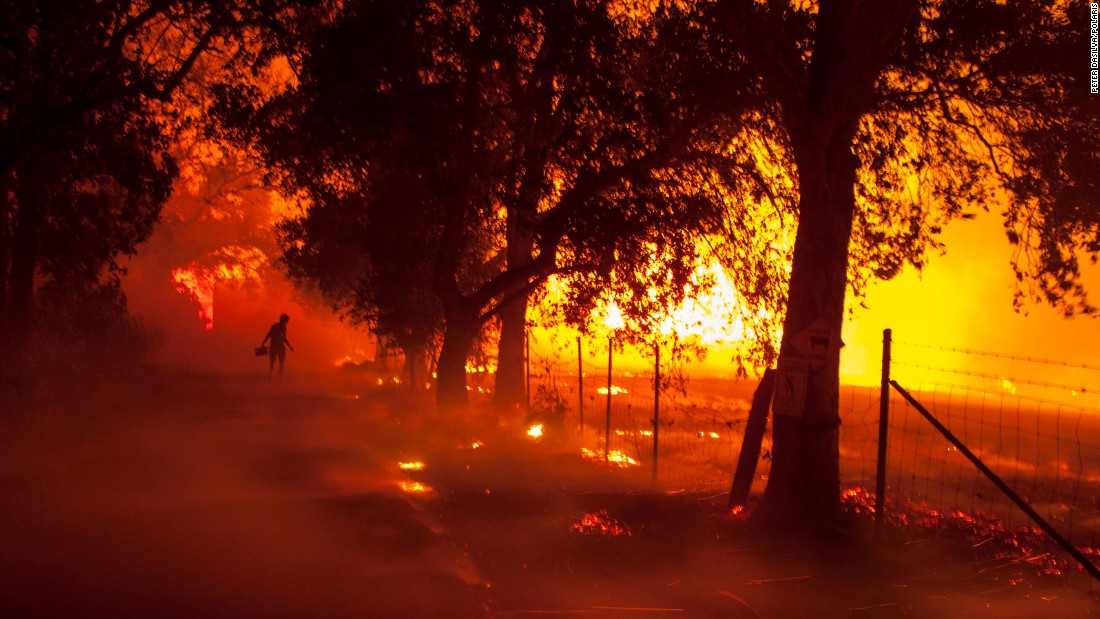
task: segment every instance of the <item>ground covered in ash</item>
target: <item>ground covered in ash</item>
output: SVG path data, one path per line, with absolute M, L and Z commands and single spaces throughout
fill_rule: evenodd
M 877 538 L 860 518 L 825 542 L 763 535 L 740 516 L 726 514 L 724 496 L 652 485 L 645 466 L 624 469 L 582 458 L 576 439 L 547 431 L 537 443 L 519 418 L 502 420 L 480 409 L 461 419 L 440 419 L 428 405 L 365 375 L 295 376 L 270 384 L 265 377 L 190 376 L 149 370 L 112 375 L 8 377 L 0 390 L 0 617 L 572 617 L 1076 617 L 1100 610 L 1087 578 L 1080 575 L 1042 575 L 1022 559 L 985 556 L 961 540 L 914 530 L 892 530 Z

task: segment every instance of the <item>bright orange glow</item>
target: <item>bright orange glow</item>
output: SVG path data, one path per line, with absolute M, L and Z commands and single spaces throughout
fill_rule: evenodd
M 615 331 L 624 327 L 626 323 L 623 314 L 621 310 L 613 300 L 602 311 L 602 322 L 604 326 L 611 331 Z
M 403 470 L 413 470 L 417 471 L 424 470 L 425 466 L 424 462 L 417 461 L 412 462 L 400 462 L 399 467 Z
M 540 440 L 543 435 L 543 427 L 544 427 L 542 423 L 531 425 L 527 432 L 527 436 L 536 441 Z
M 214 299 L 213 282 L 206 278 L 201 276 L 192 269 L 177 268 L 172 271 L 172 277 L 177 290 L 193 299 L 199 304 L 198 317 L 204 324 L 206 330 L 214 330 Z
M 212 267 L 206 267 L 194 262 L 184 267 L 179 267 L 172 270 L 172 280 L 179 292 L 191 298 L 200 305 L 198 316 L 203 323 L 206 330 L 214 330 L 214 289 L 218 283 L 230 281 L 260 280 L 260 271 L 267 263 L 267 256 L 259 248 L 230 245 L 221 248 L 213 255 L 221 261 Z

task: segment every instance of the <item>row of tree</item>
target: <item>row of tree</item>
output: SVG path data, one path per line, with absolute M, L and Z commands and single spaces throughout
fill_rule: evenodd
M 402 347 L 413 371 L 436 365 L 438 403 L 459 408 L 466 399 L 465 366 L 472 346 L 488 325 L 499 325 L 497 397 L 504 408 L 521 400 L 523 343 L 530 300 L 551 278 L 566 282 L 562 319 L 584 328 L 595 302 L 610 297 L 639 322 L 691 292 L 692 270 L 702 243 L 715 247 L 752 316 L 763 306 L 784 319 L 778 363 L 806 382 L 804 409 L 775 419 L 773 474 L 760 512 L 773 519 L 831 518 L 838 512 L 839 349 L 809 367 L 799 364 L 797 339 L 813 324 L 839 338 L 847 293 L 872 277 L 891 277 L 907 264 L 919 267 L 944 221 L 996 207 L 1003 212 L 1023 298 L 1033 295 L 1072 311 L 1092 312 L 1079 283 L 1078 254 L 1095 258 L 1100 242 L 1097 177 L 1100 166 L 1100 107 L 1088 96 L 1086 14 L 1067 0 L 689 0 L 652 3 L 596 0 L 378 0 L 246 2 L 88 0 L 63 9 L 50 2 L 5 3 L 0 16 L 0 297 L 7 348 L 30 326 L 34 296 L 51 286 L 92 287 L 106 280 L 117 257 L 133 252 L 155 224 L 176 172 L 170 155 L 173 97 L 205 58 L 221 69 L 202 77 L 213 132 L 260 157 L 269 179 L 307 208 L 281 228 L 285 263 L 296 279 L 317 287 L 352 320 L 364 322 Z M 776 361 L 765 332 L 758 363 Z M 271 75 L 282 71 L 288 78 L 272 88 Z

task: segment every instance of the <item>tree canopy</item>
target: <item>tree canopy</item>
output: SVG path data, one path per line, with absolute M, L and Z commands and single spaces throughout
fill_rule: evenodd
M 652 298 L 683 296 L 702 230 L 718 230 L 725 197 L 756 181 L 753 153 L 730 146 L 727 127 L 739 125 L 754 89 L 741 64 L 690 14 L 666 7 L 643 17 L 618 14 L 602 2 L 553 2 L 536 8 L 504 2 L 362 2 L 347 3 L 341 11 L 307 29 L 288 53 L 296 60 L 298 86 L 257 106 L 256 93 L 238 90 L 225 95 L 221 113 L 240 140 L 256 145 L 287 187 L 308 197 L 310 207 L 305 218 L 288 226 L 288 261 L 300 272 L 329 287 L 340 301 L 363 312 L 383 331 L 398 334 L 412 324 L 424 327 L 421 337 L 443 332 L 438 368 L 440 401 L 465 401 L 464 365 L 471 338 L 510 301 L 555 275 L 568 278 L 576 308 L 606 293 L 611 283 L 629 288 L 639 309 Z
M 1008 238 L 1018 249 L 1013 266 L 1021 283 L 1020 294 L 1036 296 L 1072 311 L 1091 312 L 1079 283 L 1078 252 L 1097 258 L 1097 167 L 1100 156 L 1100 108 L 1088 102 L 1086 75 L 1080 64 L 1086 38 L 1067 1 L 1014 2 L 935 0 L 769 2 L 718 0 L 714 16 L 760 79 L 770 105 L 760 111 L 778 131 L 778 144 L 799 192 L 798 221 L 779 367 L 780 379 L 806 383 L 806 398 L 802 409 L 776 411 L 772 473 L 761 511 L 762 518 L 784 522 L 833 519 L 839 507 L 838 438 L 839 346 L 821 367 L 807 367 L 796 342 L 809 326 L 822 323 L 839 340 L 847 288 L 871 277 L 890 277 L 907 264 L 921 266 L 944 221 L 993 208 L 1002 208 Z
M 169 100 L 214 42 L 229 42 L 244 16 L 237 5 L 186 1 L 140 2 L 118 1 L 73 3 L 37 2 L 4 3 L 0 15 L 4 46 L 0 56 L 0 307 L 4 328 L 0 343 L 8 350 L 31 331 L 35 290 L 40 284 L 74 292 L 98 287 L 104 277 L 118 276 L 117 256 L 132 254 L 151 231 L 177 172 L 163 103 Z

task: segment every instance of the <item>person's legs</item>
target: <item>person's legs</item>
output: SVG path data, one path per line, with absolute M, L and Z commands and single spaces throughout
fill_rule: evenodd
M 278 356 L 279 372 L 279 376 L 281 379 L 283 372 L 285 359 L 286 357 L 286 350 L 280 350 Z
M 271 379 L 276 362 L 277 354 L 273 347 L 269 354 L 269 380 Z M 280 366 L 281 369 L 281 363 Z

